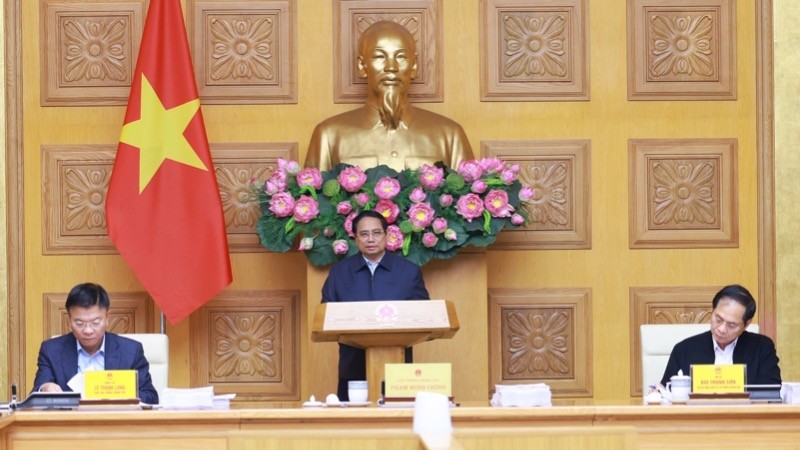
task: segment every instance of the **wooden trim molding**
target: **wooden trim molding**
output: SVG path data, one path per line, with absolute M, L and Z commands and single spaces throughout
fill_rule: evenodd
M 7 266 L 9 347 L 8 376 L 8 385 L 16 382 L 19 392 L 27 392 L 25 362 L 25 304 L 24 205 L 23 96 L 22 63 L 23 59 L 22 24 L 22 0 L 8 0 L 4 2 L 5 24 L 5 80 L 6 102 L 6 136 L 5 141 L 7 204 L 7 249 L 6 256 Z
M 738 216 L 737 139 L 629 139 L 629 230 L 630 248 L 701 248 L 738 247 Z
M 591 288 L 539 288 L 535 289 L 489 289 L 489 390 L 493 393 L 495 384 L 519 384 L 545 382 L 550 386 L 554 397 L 591 397 L 593 390 L 592 365 L 592 325 Z
M 756 113 L 757 149 L 757 187 L 758 203 L 757 208 L 758 234 L 758 300 L 759 304 L 758 317 L 761 333 L 770 336 L 777 344 L 776 243 L 775 215 L 776 211 L 775 200 L 774 118 L 774 57 L 773 0 L 756 0 L 756 87 L 757 109 Z

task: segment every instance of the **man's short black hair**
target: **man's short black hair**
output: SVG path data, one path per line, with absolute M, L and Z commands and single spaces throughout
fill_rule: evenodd
M 712 307 L 715 309 L 721 299 L 726 298 L 736 301 L 746 308 L 743 319 L 745 323 L 749 322 L 754 316 L 756 311 L 756 303 L 754 298 L 747 289 L 740 285 L 729 285 L 722 288 L 714 297 L 712 303 Z
M 68 312 L 73 307 L 89 308 L 96 305 L 104 310 L 108 310 L 110 306 L 110 302 L 108 294 L 102 286 L 92 283 L 83 283 L 72 288 L 68 295 L 65 305 Z
M 357 215 L 354 219 L 352 223 L 352 230 L 354 234 L 357 234 L 358 224 L 363 218 L 370 217 L 375 218 L 379 220 L 383 231 L 386 232 L 388 227 L 388 223 L 386 219 L 383 215 L 378 212 L 374 210 L 364 210 Z

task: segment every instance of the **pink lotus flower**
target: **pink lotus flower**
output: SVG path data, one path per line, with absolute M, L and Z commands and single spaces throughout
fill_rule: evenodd
M 463 177 L 467 183 L 471 183 L 478 179 L 480 179 L 483 173 L 483 170 L 480 165 L 478 161 L 474 160 L 467 160 L 461 162 L 457 171 L 459 175 Z
M 432 228 L 435 233 L 440 234 L 444 232 L 447 228 L 448 224 L 447 220 L 443 218 L 435 218 L 432 224 Z
M 359 206 L 363 207 L 369 202 L 370 198 L 368 194 L 361 192 L 363 193 L 356 194 L 355 197 L 356 200 L 359 205 Z
M 299 251 L 303 251 L 311 249 L 313 247 L 314 239 L 310 237 L 305 237 L 301 239 L 298 249 Z
M 409 196 L 410 200 L 414 203 L 420 203 L 424 201 L 426 197 L 425 193 L 421 187 L 418 187 L 413 190 Z
M 285 172 L 280 170 L 276 170 L 278 171 L 273 172 L 268 180 L 265 185 L 265 189 L 269 195 L 273 195 L 276 193 L 285 191 L 287 187 L 287 183 L 286 182 L 287 176 Z
M 352 204 L 348 201 L 342 201 L 337 204 L 337 212 L 344 215 L 349 214 L 352 210 Z
M 506 163 L 498 158 L 495 157 L 489 158 L 486 157 L 481 159 L 480 163 L 479 163 L 484 172 L 489 173 L 498 173 L 504 171 L 506 166 Z
M 534 194 L 534 190 L 530 187 L 525 187 L 520 190 L 518 196 L 520 200 L 520 201 L 527 202 L 531 200 L 533 198 Z
M 485 204 L 486 210 L 494 217 L 510 217 L 515 209 L 508 202 L 508 194 L 502 190 L 492 190 L 486 195 Z
M 509 185 L 513 183 L 515 181 L 516 177 L 516 173 L 510 170 L 505 170 L 501 172 L 500 176 L 501 180 L 505 185 Z
M 355 237 L 355 235 L 353 231 L 353 221 L 357 214 L 356 212 L 351 212 L 347 217 L 345 220 L 344 225 L 345 230 L 348 234 L 351 237 Z
M 429 248 L 435 246 L 438 241 L 438 238 L 434 233 L 428 232 L 423 235 L 422 242 L 424 246 Z
M 442 168 L 432 166 L 425 164 L 420 168 L 420 182 L 422 186 L 429 190 L 434 190 L 438 188 L 444 180 L 444 172 Z
M 480 179 L 475 181 L 474 181 L 471 186 L 471 191 L 477 194 L 481 194 L 486 191 L 488 187 L 486 182 L 484 180 Z
M 334 236 L 335 233 L 334 232 L 331 228 L 327 227 L 326 226 L 323 230 L 323 235 L 329 238 Z
M 287 192 L 282 192 L 274 195 L 270 200 L 269 210 L 273 212 L 276 217 L 286 217 L 292 214 L 295 206 L 295 201 L 291 194 Z
M 302 195 L 296 202 L 294 208 L 294 221 L 301 223 L 307 223 L 313 219 L 316 218 L 319 213 L 319 206 L 317 201 L 311 196 Z
M 338 180 L 342 187 L 348 192 L 355 192 L 362 188 L 367 180 L 366 174 L 358 167 L 348 167 L 341 172 L 338 177 Z
M 484 208 L 483 202 L 479 196 L 473 193 L 469 193 L 459 198 L 457 202 L 457 213 L 470 222 L 474 219 L 481 216 L 483 214 Z
M 322 187 L 323 181 L 320 171 L 316 168 L 311 167 L 300 170 L 297 176 L 297 182 L 298 186 L 309 186 L 315 189 L 319 189 Z
M 374 190 L 375 195 L 380 199 L 387 200 L 394 198 L 400 192 L 401 188 L 399 181 L 395 179 L 388 177 L 382 177 L 376 184 Z
M 457 233 L 453 230 L 452 229 L 449 229 L 445 230 L 444 235 L 445 239 L 449 241 L 454 241 L 458 239 Z
M 401 249 L 403 245 L 405 237 L 400 228 L 396 225 L 390 225 L 387 229 L 387 239 L 386 248 L 390 251 L 395 251 Z
M 516 226 L 520 226 L 520 225 L 524 224 L 524 219 L 521 215 L 517 214 L 513 214 L 511 218 L 511 223 Z
M 434 218 L 435 212 L 428 202 L 423 203 L 418 203 L 411 206 L 408 211 L 408 216 L 415 230 L 419 231 L 430 225 Z
M 396 222 L 398 216 L 400 212 L 398 205 L 390 200 L 379 200 L 374 209 L 377 213 L 378 212 L 386 218 L 387 222 L 391 224 Z
M 345 240 L 341 239 L 333 242 L 332 245 L 333 249 L 336 254 L 342 255 L 347 253 L 348 249 L 348 242 Z
M 291 175 L 296 175 L 301 169 L 300 165 L 296 161 L 292 160 L 288 161 L 282 158 L 278 158 L 277 162 L 279 169 Z
M 453 196 L 449 194 L 444 194 L 440 196 L 439 201 L 442 207 L 448 207 L 452 205 L 453 201 Z

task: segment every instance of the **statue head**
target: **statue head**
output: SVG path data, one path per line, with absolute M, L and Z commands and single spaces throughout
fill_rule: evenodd
M 418 76 L 416 47 L 413 35 L 402 25 L 389 21 L 380 21 L 369 26 L 362 34 L 359 40 L 358 73 L 361 78 L 366 78 L 368 86 L 368 103 L 379 109 L 383 124 L 395 129 L 399 123 L 403 110 L 408 106 L 408 92 L 411 81 Z

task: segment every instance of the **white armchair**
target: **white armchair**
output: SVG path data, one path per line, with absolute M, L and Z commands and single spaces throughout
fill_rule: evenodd
M 681 341 L 692 336 L 709 330 L 709 324 L 677 324 L 675 325 L 641 325 L 640 330 L 642 378 L 644 395 L 649 391 L 648 386 L 659 382 L 664 373 L 669 357 L 674 346 Z M 752 323 L 747 329 L 748 332 L 759 333 L 759 324 Z
M 153 385 L 161 397 L 162 392 L 168 385 L 169 361 L 169 340 L 167 334 L 149 333 L 147 334 L 123 334 L 122 336 L 138 341 L 143 345 L 144 354 L 150 366 L 150 371 Z

